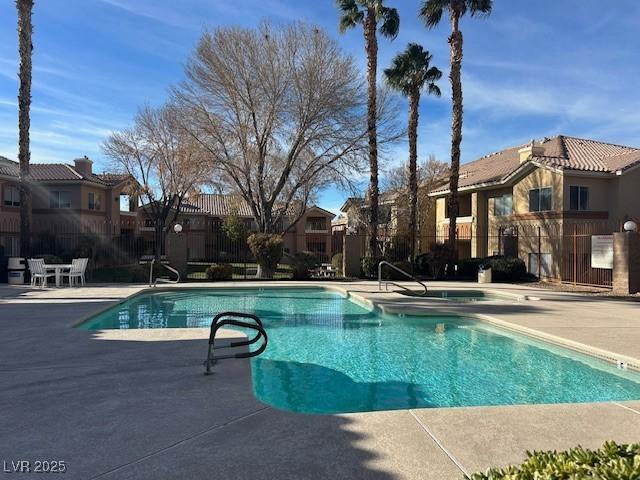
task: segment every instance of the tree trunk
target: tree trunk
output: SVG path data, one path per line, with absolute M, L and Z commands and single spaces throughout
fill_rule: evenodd
M 156 219 L 155 228 L 155 235 L 154 255 L 157 262 L 161 260 L 162 253 L 164 240 L 164 223 Z
M 31 256 L 32 202 L 30 167 L 30 114 L 32 70 L 32 18 L 33 0 L 17 0 L 16 4 L 18 15 L 18 33 L 20 62 L 19 71 L 19 94 L 18 98 L 19 116 L 18 120 L 19 140 L 19 151 L 18 155 L 19 163 L 20 218 L 20 256 L 25 257 Z
M 370 169 L 369 198 L 369 214 L 368 233 L 369 255 L 379 257 L 378 236 L 378 205 L 379 201 L 377 143 L 376 121 L 377 113 L 377 88 L 376 84 L 377 74 L 377 57 L 378 49 L 376 33 L 376 21 L 374 9 L 369 6 L 364 26 L 365 44 L 368 66 L 368 110 L 367 119 Z
M 410 212 L 409 218 L 410 252 L 410 259 L 412 266 L 415 259 L 415 252 L 417 229 L 417 197 L 418 193 L 417 176 L 417 132 L 419 112 L 418 111 L 420 96 L 419 90 L 412 92 L 409 96 L 409 101 L 410 107 L 408 127 L 409 149 L 409 190 Z
M 460 159 L 460 147 L 462 139 L 463 109 L 463 102 L 461 78 L 461 67 L 463 52 L 463 37 L 458 28 L 459 16 L 453 11 L 451 14 L 452 32 L 449 39 L 450 49 L 450 61 L 451 65 L 450 78 L 452 89 L 452 102 L 453 106 L 452 115 L 451 163 L 449 188 L 450 192 L 448 201 L 449 207 L 449 231 L 448 240 L 450 252 L 448 263 L 448 275 L 453 274 L 457 258 L 457 245 L 456 241 L 457 219 L 459 211 L 458 190 Z

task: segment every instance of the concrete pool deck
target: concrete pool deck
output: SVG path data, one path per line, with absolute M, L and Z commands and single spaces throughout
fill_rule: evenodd
M 177 478 L 326 479 L 460 479 L 467 473 L 521 461 L 527 449 L 564 449 L 578 444 L 596 448 L 609 439 L 624 442 L 640 441 L 640 402 L 422 409 L 335 415 L 305 415 L 279 411 L 261 403 L 252 396 L 250 364 L 245 359 L 219 363 L 212 378 L 202 375 L 207 333 L 206 329 L 175 329 L 159 331 L 86 331 L 70 328 L 80 320 L 146 287 L 138 285 L 33 290 L 20 287 L 0 287 L 0 378 L 3 384 L 0 399 L 0 461 L 65 460 L 68 469 L 64 479 L 172 479 Z M 602 350 L 637 361 L 640 357 L 640 304 L 510 285 L 434 284 L 434 288 L 487 288 L 515 294 L 540 297 L 538 301 L 504 301 L 467 304 L 378 293 L 375 282 L 312 282 L 312 286 L 333 285 L 382 306 L 401 305 L 404 311 L 474 313 Z M 60 474 L 20 474 L 19 478 L 60 478 Z M 276 285 L 295 285 L 295 282 L 280 282 Z M 243 286 L 265 285 L 242 282 Z

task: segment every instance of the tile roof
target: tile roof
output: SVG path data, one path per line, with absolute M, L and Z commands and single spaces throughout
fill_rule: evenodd
M 86 181 L 99 184 L 105 186 L 110 186 L 117 185 L 131 177 L 127 174 L 105 173 L 94 173 L 85 176 L 80 173 L 72 166 L 68 164 L 54 164 L 30 163 L 30 174 L 35 181 L 45 182 L 48 181 Z M 0 175 L 11 177 L 18 177 L 19 173 L 19 164 L 3 157 L 0 157 Z
M 214 216 L 222 217 L 230 215 L 235 211 L 238 216 L 243 217 L 253 217 L 253 213 L 248 203 L 242 198 L 236 195 L 230 194 L 198 194 L 182 204 L 181 209 L 182 213 L 205 213 Z M 296 215 L 295 205 L 291 205 L 286 215 Z M 332 213 L 312 205 L 307 208 L 318 208 L 331 215 Z
M 536 146 L 543 147 L 545 152 L 541 155 L 533 156 L 530 160 L 540 165 L 563 170 L 588 171 L 606 173 L 615 173 L 640 163 L 640 149 L 597 141 L 559 135 L 551 138 L 546 138 L 540 141 L 536 141 Z M 521 166 L 518 151 L 529 144 L 524 144 L 487 155 L 475 161 L 461 165 L 459 187 L 462 188 L 501 181 L 514 172 Z M 448 191 L 448 182 L 433 190 L 434 193 Z

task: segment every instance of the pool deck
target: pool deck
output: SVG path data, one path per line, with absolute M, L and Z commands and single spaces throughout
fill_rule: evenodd
M 467 473 L 521 461 L 527 449 L 565 449 L 578 444 L 596 448 L 609 439 L 624 442 L 640 441 L 640 402 L 421 409 L 336 415 L 303 415 L 276 410 L 257 401 L 252 394 L 248 360 L 221 362 L 211 377 L 202 376 L 207 334 L 205 329 L 86 331 L 70 328 L 79 321 L 146 287 L 138 285 L 32 290 L 21 287 L 0 286 L 0 378 L 3 384 L 0 399 L 0 461 L 39 460 L 64 460 L 68 468 L 67 474 L 19 474 L 18 478 L 113 479 L 240 479 L 460 479 Z M 401 306 L 403 312 L 471 314 L 578 348 L 640 364 L 640 303 L 506 285 L 434 284 L 434 288 L 488 289 L 540 299 L 462 303 L 402 296 L 395 293 L 378 293 L 375 282 L 313 282 L 312 286 L 332 285 L 389 310 Z M 300 285 L 293 282 L 280 282 L 276 285 Z M 242 282 L 244 286 L 265 284 Z

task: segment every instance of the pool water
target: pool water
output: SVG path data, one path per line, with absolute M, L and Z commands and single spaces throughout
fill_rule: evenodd
M 214 313 L 229 310 L 257 313 L 263 321 L 269 337 L 268 347 L 262 355 L 251 360 L 253 391 L 258 399 L 277 408 L 306 413 L 338 413 L 409 408 L 638 400 L 640 396 L 640 373 L 620 370 L 603 361 L 469 319 L 449 316 L 397 316 L 385 315 L 352 301 L 338 292 L 320 289 L 265 288 L 267 289 L 199 290 L 171 291 L 140 295 L 101 314 L 80 326 L 85 329 L 134 328 L 209 327 Z

